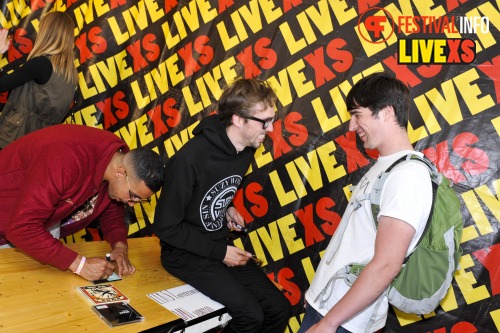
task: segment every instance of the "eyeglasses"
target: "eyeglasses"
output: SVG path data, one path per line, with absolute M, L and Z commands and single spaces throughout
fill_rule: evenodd
M 251 120 L 257 121 L 263 124 L 263 128 L 264 130 L 268 128 L 271 124 L 275 122 L 276 119 L 273 117 L 274 118 L 265 119 L 261 119 L 256 117 L 250 116 L 244 116 L 243 118 Z
M 128 201 L 128 202 L 135 203 L 149 203 L 151 202 L 151 198 L 147 198 L 145 199 L 141 198 L 132 192 L 130 188 L 130 184 L 129 182 L 128 175 L 125 171 L 126 175 L 126 178 L 128 185 L 129 194 L 130 198 Z

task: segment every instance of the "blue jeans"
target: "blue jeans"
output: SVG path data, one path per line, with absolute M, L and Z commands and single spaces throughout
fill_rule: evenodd
M 309 306 L 306 306 L 305 314 L 302 321 L 301 325 L 297 333 L 304 333 L 315 324 L 319 322 L 323 317 L 320 313 L 315 310 L 312 306 L 308 305 Z M 335 333 L 352 333 L 342 327 L 338 327 L 338 328 Z

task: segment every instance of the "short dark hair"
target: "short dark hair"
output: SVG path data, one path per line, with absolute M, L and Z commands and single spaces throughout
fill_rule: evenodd
M 392 106 L 394 111 L 397 122 L 400 127 L 406 128 L 408 123 L 410 104 L 409 88 L 401 81 L 388 73 L 379 72 L 368 75 L 357 82 L 351 89 L 346 98 L 347 109 L 352 110 L 358 107 L 365 107 L 369 109 L 373 115 L 377 115 L 380 110 L 388 106 Z
M 241 117 L 253 116 L 250 111 L 251 108 L 260 103 L 262 103 L 263 108 L 272 107 L 276 106 L 277 97 L 274 91 L 268 83 L 259 79 L 245 79 L 241 78 L 236 80 L 223 91 L 218 103 L 218 113 L 222 122 L 226 127 L 232 125 L 232 116 L 235 114 Z
M 138 179 L 144 181 L 145 185 L 153 192 L 160 190 L 163 183 L 164 167 L 164 160 L 160 155 L 150 149 L 142 148 L 137 148 L 132 150 L 128 153 L 130 160 L 132 166 Z

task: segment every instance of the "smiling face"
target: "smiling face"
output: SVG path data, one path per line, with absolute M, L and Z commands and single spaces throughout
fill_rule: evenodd
M 363 144 L 365 149 L 375 149 L 379 152 L 380 156 L 387 156 L 402 150 L 413 150 L 406 130 L 408 123 L 408 118 L 410 107 L 410 99 L 409 90 L 406 85 L 391 74 L 377 72 L 358 80 L 346 96 L 346 105 L 351 115 L 351 119 L 349 123 L 349 130 L 356 132 Z
M 349 124 L 349 131 L 355 131 L 363 143 L 365 149 L 378 149 L 381 143 L 381 131 L 383 131 L 383 122 L 380 117 L 380 113 L 374 116 L 369 108 L 363 107 L 358 107 L 350 111 L 351 117 Z
M 275 111 L 274 107 L 269 106 L 263 109 L 261 105 L 257 105 L 253 108 L 258 111 L 252 113 L 252 117 L 265 121 L 270 121 L 269 125 L 264 129 L 265 124 L 260 121 L 253 119 L 243 119 L 243 123 L 241 127 L 241 138 L 240 143 L 245 147 L 251 147 L 255 149 L 259 148 L 262 144 L 265 139 L 267 133 L 273 131 L 273 122 L 275 115 Z

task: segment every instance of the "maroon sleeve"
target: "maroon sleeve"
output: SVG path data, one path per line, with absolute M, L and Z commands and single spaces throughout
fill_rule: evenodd
M 24 177 L 11 214 L 6 225 L 6 238 L 18 248 L 38 261 L 52 265 L 65 271 L 77 257 L 77 253 L 64 246 L 60 240 L 54 238 L 47 230 L 49 222 L 55 211 L 56 207 L 60 205 L 61 193 L 66 193 L 70 187 L 79 183 L 79 175 L 84 173 L 79 164 L 69 159 L 64 165 L 60 161 L 62 155 L 55 152 L 47 152 L 44 159 L 38 159 L 37 163 L 24 170 Z

